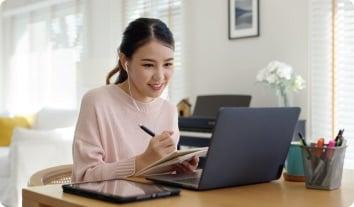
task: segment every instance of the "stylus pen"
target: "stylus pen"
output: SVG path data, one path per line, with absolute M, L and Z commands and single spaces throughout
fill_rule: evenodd
M 148 134 L 153 137 L 155 136 L 155 133 L 153 132 L 149 129 L 148 128 L 141 124 L 139 124 L 140 128 L 143 130 Z

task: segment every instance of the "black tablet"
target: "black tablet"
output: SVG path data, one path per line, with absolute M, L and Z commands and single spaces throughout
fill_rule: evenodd
M 165 197 L 170 196 L 179 195 L 180 191 L 179 189 L 167 187 L 160 185 L 152 184 L 148 184 L 125 180 L 119 179 L 117 180 L 112 180 L 96 182 L 92 182 L 71 184 L 66 184 L 62 186 L 64 192 L 83 196 L 96 199 L 118 203 L 132 202 L 135 201 L 150 199 Z

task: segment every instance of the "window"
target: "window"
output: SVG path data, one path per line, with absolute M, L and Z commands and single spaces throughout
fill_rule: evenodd
M 164 96 L 168 96 L 172 102 L 176 103 L 182 99 L 183 99 L 186 94 L 186 85 L 185 80 L 186 74 L 183 65 L 182 50 L 183 52 L 183 32 L 184 30 L 182 25 L 183 17 L 183 9 L 182 11 L 183 4 L 183 0 L 124 0 L 124 27 L 128 26 L 128 23 L 139 17 L 147 17 L 158 18 L 166 23 L 173 33 L 175 40 L 175 70 L 172 82 L 168 88 L 165 92 Z
M 82 6 L 80 1 L 76 0 L 48 0 L 44 1 L 38 1 L 24 6 L 11 8 L 7 0 L 3 5 L 3 15 L 1 16 L 4 29 L 2 31 L 3 35 L 1 51 L 2 49 L 4 72 L 4 81 L 5 109 L 9 112 L 14 114 L 19 113 L 31 113 L 37 111 L 42 107 L 69 108 L 75 108 L 77 104 L 76 88 L 76 64 L 79 59 L 81 40 L 79 32 L 82 28 Z
M 312 133 L 311 131 L 311 138 L 324 137 L 329 138 L 336 136 L 339 129 L 345 128 L 344 136 L 348 142 L 345 165 L 346 168 L 354 168 L 354 91 L 354 8 L 353 1 L 347 0 L 311 0 L 310 9 L 310 57 L 311 79 L 311 90 L 310 94 L 311 112 L 310 116 Z

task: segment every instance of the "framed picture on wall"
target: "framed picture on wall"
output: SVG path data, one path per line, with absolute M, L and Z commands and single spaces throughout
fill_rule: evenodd
M 229 0 L 228 4 L 229 4 L 229 31 L 229 39 L 234 39 L 250 37 L 255 37 L 259 36 L 259 0 Z

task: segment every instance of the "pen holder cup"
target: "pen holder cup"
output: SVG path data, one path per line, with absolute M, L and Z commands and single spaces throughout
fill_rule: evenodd
M 284 178 L 284 180 L 288 181 L 299 182 L 304 182 L 305 180 L 304 172 L 304 168 L 302 156 L 302 145 L 298 142 L 292 142 L 289 148 L 288 154 L 285 163 L 285 170 L 283 174 Z
M 319 148 L 312 146 L 308 147 L 302 147 L 302 151 L 305 176 L 305 183 L 307 188 L 326 190 L 332 190 L 336 189 L 340 187 L 341 183 L 343 168 L 346 146 L 341 146 L 333 148 Z

